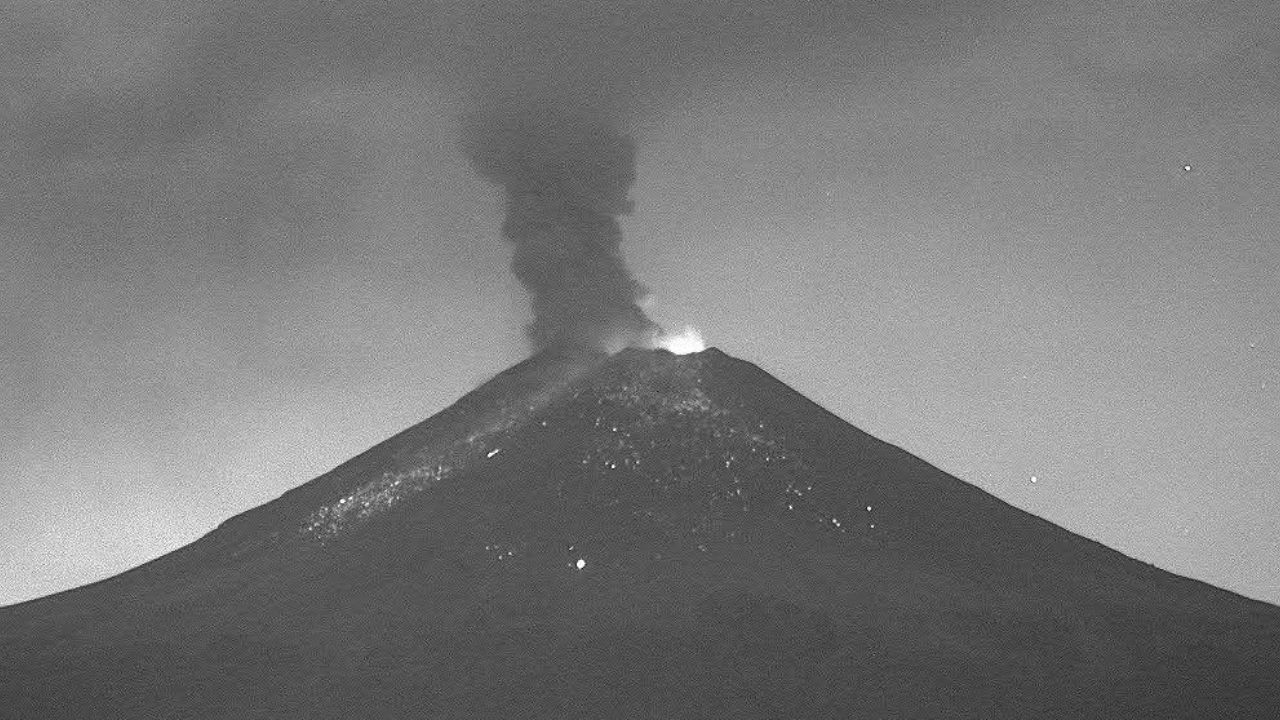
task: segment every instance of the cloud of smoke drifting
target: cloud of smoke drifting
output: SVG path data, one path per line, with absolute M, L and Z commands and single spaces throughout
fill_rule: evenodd
M 506 193 L 502 237 L 514 246 L 513 271 L 530 294 L 534 318 L 526 332 L 535 349 L 559 345 L 614 350 L 630 345 L 654 345 L 662 331 L 636 304 L 644 292 L 622 262 L 619 216 L 631 210 L 628 192 L 635 178 L 635 147 L 626 132 L 641 115 L 661 114 L 681 87 L 725 72 L 747 74 L 765 58 L 770 73 L 794 77 L 796 89 L 805 85 L 814 67 L 811 57 L 818 46 L 851 43 L 865 14 L 849 3 L 806 0 L 781 7 L 767 2 L 652 0 L 613 4 L 573 0 L 533 3 L 478 2 L 463 22 L 467 60 L 455 81 L 471 99 L 472 111 L 464 122 L 462 147 L 476 170 Z
M 635 177 L 634 143 L 603 117 L 546 104 L 533 108 L 504 108 L 473 114 L 464 126 L 463 147 L 479 172 L 506 191 L 506 214 L 501 235 L 515 246 L 512 268 L 531 296 L 534 319 L 527 332 L 534 347 L 563 346 L 613 349 L 652 342 L 660 330 L 636 304 L 644 292 L 629 272 L 620 253 L 621 229 L 616 217 L 632 210 L 628 194 Z
M 332 3 L 263 3 L 246 0 L 102 0 L 91 15 L 68 3 L 21 0 L 0 26 L 0 62 L 14 69 L 0 97 L 0 129 L 11 142 L 0 143 L 0 194 L 18 205 L 0 228 L 37 245 L 38 254 L 83 260 L 88 272 L 128 272 L 162 255 L 195 272 L 252 284 L 328 262 L 343 263 L 371 184 L 406 155 L 388 150 L 405 124 L 438 122 L 437 107 L 459 101 L 476 111 L 465 130 L 472 163 L 510 195 L 506 237 L 515 244 L 517 273 L 532 293 L 536 319 L 529 332 L 535 344 L 597 342 L 602 332 L 639 343 L 653 328 L 634 305 L 638 290 L 619 260 L 617 222 L 633 155 L 624 137 L 640 115 L 660 115 L 683 92 L 700 96 L 727 69 L 747 77 L 785 77 L 792 88 L 842 71 L 873 13 L 842 1 L 638 0 L 611 4 L 588 0 L 459 0 L 445 3 L 397 0 Z M 423 178 L 455 171 L 452 158 L 434 149 L 417 153 Z M 572 251 L 575 263 L 552 270 L 546 259 Z M 417 247 L 428 257 L 443 241 L 426 240 Z M 418 118 L 401 98 L 421 95 Z

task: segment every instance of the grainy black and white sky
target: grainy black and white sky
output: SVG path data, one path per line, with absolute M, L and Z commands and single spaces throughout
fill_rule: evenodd
M 648 313 L 666 325 L 694 324 L 726 352 L 754 361 L 850 421 L 1025 509 L 1161 567 L 1280 603 L 1280 7 L 1270 0 L 738 1 L 330 2 L 12 0 L 0 13 L 0 605 L 107 577 L 199 537 L 228 516 L 271 499 L 437 410 L 525 354 L 526 297 L 507 269 L 511 249 L 500 240 L 501 192 L 478 177 L 458 148 L 459 118 L 495 91 L 572 92 L 608 110 L 637 143 L 639 168 L 623 248 L 632 271 L 652 292 Z

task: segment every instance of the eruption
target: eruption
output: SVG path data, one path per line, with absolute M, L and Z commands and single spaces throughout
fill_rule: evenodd
M 617 217 L 633 209 L 628 194 L 635 177 L 635 147 L 606 117 L 546 108 L 481 112 L 466 119 L 462 147 L 482 176 L 505 189 L 506 201 L 502 236 L 515 246 L 512 269 L 531 296 L 534 318 L 526 331 L 535 350 L 553 346 L 614 351 L 630 346 L 656 347 L 664 333 L 637 304 L 645 292 L 625 266 L 620 250 L 621 232 Z
M 685 326 L 680 332 L 665 334 L 658 339 L 656 346 L 677 355 L 681 355 L 700 352 L 706 349 L 706 344 L 700 332 L 695 327 Z

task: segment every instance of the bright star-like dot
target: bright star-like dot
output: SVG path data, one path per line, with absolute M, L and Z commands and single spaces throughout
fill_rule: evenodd
M 1184 172 L 1189 172 L 1192 170 L 1192 166 L 1188 164 L 1183 164 L 1182 168 Z
M 581 570 L 585 567 L 586 563 L 584 559 L 579 558 L 576 563 L 577 569 Z

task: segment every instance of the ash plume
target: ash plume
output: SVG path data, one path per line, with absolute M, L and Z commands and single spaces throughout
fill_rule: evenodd
M 553 346 L 614 351 L 627 346 L 652 344 L 661 330 L 636 303 L 645 293 L 627 269 L 619 247 L 623 235 L 617 218 L 633 209 L 628 195 L 635 178 L 635 148 L 633 142 L 605 117 L 546 106 L 533 109 L 496 109 L 473 114 L 465 121 L 462 147 L 479 173 L 505 191 L 505 215 L 501 235 L 514 246 L 512 269 L 530 295 L 534 317 L 526 332 L 535 350 Z

